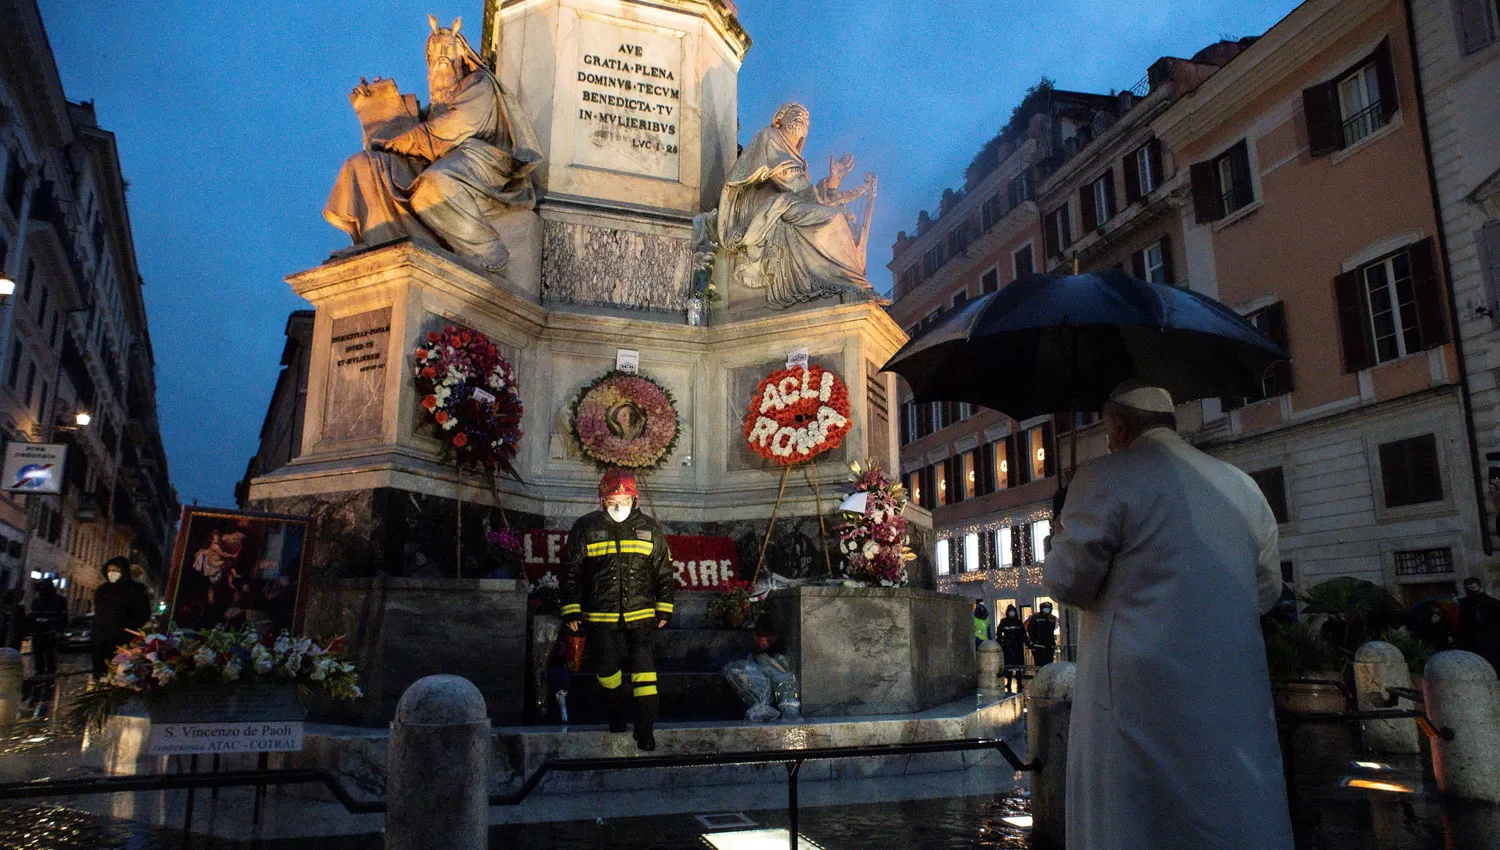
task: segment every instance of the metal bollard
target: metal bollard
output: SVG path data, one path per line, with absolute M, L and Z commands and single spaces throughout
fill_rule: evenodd
M 1415 704 L 1409 699 L 1401 699 L 1394 704 L 1390 702 L 1388 689 L 1393 687 L 1411 689 L 1410 672 L 1403 654 L 1395 645 L 1380 641 L 1370 641 L 1360 646 L 1356 653 L 1354 671 L 1357 708 L 1362 711 L 1396 708 L 1413 709 Z M 1368 746 L 1374 753 L 1420 753 L 1420 747 L 1416 723 L 1414 719 L 1364 721 L 1363 725 Z
M 1031 774 L 1031 802 L 1033 821 L 1032 835 L 1038 846 L 1066 847 L 1066 808 L 1065 799 L 1069 729 L 1076 669 L 1073 662 L 1056 662 L 1040 669 L 1031 682 L 1027 706 L 1028 715 L 1027 724 L 1028 746 L 1031 759 L 1040 762 L 1039 770 Z
M 985 690 L 997 688 L 1001 661 L 1001 651 L 997 642 L 992 640 L 984 640 L 977 649 L 978 689 Z
M 7 727 L 17 722 L 22 700 L 24 673 L 23 658 L 18 650 L 8 647 L 0 649 L 0 727 Z
M 1424 693 L 1428 718 L 1438 730 L 1452 730 L 1452 740 L 1439 737 L 1432 740 L 1433 766 L 1438 785 L 1445 794 L 1500 804 L 1500 774 L 1494 767 L 1500 759 L 1500 724 L 1495 723 L 1500 714 L 1500 683 L 1492 666 L 1479 655 L 1463 651 L 1445 651 L 1434 654 L 1424 669 Z
M 491 752 L 490 725 L 483 697 L 475 685 L 460 676 L 434 675 L 418 680 L 402 694 L 391 729 L 387 769 L 387 797 L 386 850 L 484 850 L 488 845 L 488 769 Z

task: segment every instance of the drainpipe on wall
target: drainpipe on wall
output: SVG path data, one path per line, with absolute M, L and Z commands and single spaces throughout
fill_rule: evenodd
M 1480 525 L 1480 538 L 1485 556 L 1494 555 L 1490 532 L 1485 489 L 1472 408 L 1470 387 L 1446 234 L 1430 140 L 1429 126 L 1415 30 L 1413 0 L 1404 0 L 1403 4 L 1416 96 L 1417 108 L 1433 213 L 1436 224 L 1436 238 L 1442 266 L 1450 323 L 1452 327 L 1466 433 L 1469 445 L 1469 457 Z

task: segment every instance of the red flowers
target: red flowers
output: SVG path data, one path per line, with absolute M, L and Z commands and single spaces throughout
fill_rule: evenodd
M 467 435 L 461 432 L 454 436 L 452 441 L 454 446 L 461 448 L 467 445 L 468 440 Z
M 427 394 L 423 399 L 421 403 L 423 407 L 430 411 L 435 409 L 437 402 L 435 395 L 431 394 Z
M 804 368 L 776 370 L 761 381 L 757 388 L 743 421 L 743 434 L 751 448 L 763 457 L 784 465 L 806 461 L 827 450 L 838 447 L 852 426 L 847 387 L 837 374 L 815 364 Z
M 455 449 L 460 463 L 477 463 L 489 469 L 500 468 L 514 475 L 510 462 L 515 458 L 523 411 L 514 368 L 483 333 L 455 326 L 426 333 L 426 343 L 413 349 L 413 379 L 423 408 L 429 412 L 438 427 L 438 438 Z
M 450 417 L 447 411 L 439 410 L 434 413 L 434 419 L 439 425 L 446 424 Z

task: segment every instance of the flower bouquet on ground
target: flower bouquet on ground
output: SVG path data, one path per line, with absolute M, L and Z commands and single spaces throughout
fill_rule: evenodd
M 749 582 L 737 580 L 730 585 L 728 590 L 714 593 L 709 603 L 708 612 L 711 621 L 721 628 L 732 629 L 750 628 L 755 626 L 758 615 L 758 605 L 751 600 Z
M 303 697 L 319 691 L 336 700 L 350 700 L 362 697 L 355 666 L 344 659 L 348 647 L 341 636 L 321 643 L 283 631 L 278 636 L 262 638 L 253 627 L 217 627 L 196 632 L 173 628 L 164 633 L 143 634 L 120 649 L 108 665 L 106 677 L 90 684 L 72 707 L 72 722 L 93 730 L 101 729 L 110 716 L 133 698 L 151 703 L 184 690 L 230 686 L 293 685 Z
M 851 464 L 854 494 L 865 493 L 866 497 L 863 513 L 845 512 L 846 521 L 837 528 L 840 538 L 840 549 L 848 561 L 848 571 L 851 577 L 877 586 L 898 587 L 909 581 L 906 565 L 917 558 L 908 546 L 907 521 L 903 515 L 907 502 L 907 494 L 904 486 L 894 480 L 873 461 L 866 461 L 863 465 L 857 461 Z

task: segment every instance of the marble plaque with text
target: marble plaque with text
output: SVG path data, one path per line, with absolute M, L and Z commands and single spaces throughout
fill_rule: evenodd
M 323 434 L 324 440 L 350 440 L 377 436 L 380 432 L 386 373 L 388 367 L 391 308 L 387 308 L 333 320 L 332 328 L 328 388 Z
M 676 181 L 679 177 L 682 91 L 682 44 L 680 35 L 660 30 L 633 27 L 582 15 L 578 23 L 578 53 L 574 77 L 577 103 L 574 136 L 574 158 L 575 164 Z

